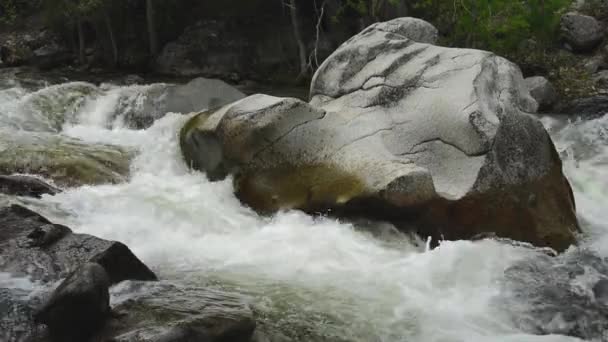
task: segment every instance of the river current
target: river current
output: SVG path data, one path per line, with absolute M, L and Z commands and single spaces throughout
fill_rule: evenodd
M 596 285 L 600 279 L 608 279 L 608 237 L 608 116 L 588 120 L 557 117 L 542 117 L 564 161 L 564 168 L 575 193 L 578 214 L 584 230 L 580 245 L 554 258 L 549 251 L 506 240 L 445 241 L 431 251 L 425 238 L 405 235 L 384 223 L 349 223 L 330 218 L 310 216 L 294 210 L 263 218 L 241 204 L 233 195 L 232 180 L 210 183 L 202 173 L 188 170 L 179 152 L 178 131 L 190 115 L 169 112 L 146 129 L 130 129 L 128 116 L 139 111 L 152 90 L 166 86 L 162 84 L 124 86 L 71 82 L 49 85 L 6 76 L 0 85 L 0 134 L 8 136 L 19 131 L 33 135 L 48 134 L 67 136 L 91 144 L 112 144 L 135 150 L 129 181 L 118 184 L 70 188 L 57 195 L 36 200 L 0 196 L 0 202 L 22 203 L 77 231 L 125 243 L 166 282 L 176 285 L 187 293 L 209 288 L 233 294 L 252 307 L 261 328 L 293 341 L 461 342 L 467 341 L 512 342 L 604 341 L 608 341 L 608 290 L 602 292 Z M 35 292 L 38 285 L 0 272 L 0 285 Z M 138 294 L 126 283 L 111 289 L 114 304 Z

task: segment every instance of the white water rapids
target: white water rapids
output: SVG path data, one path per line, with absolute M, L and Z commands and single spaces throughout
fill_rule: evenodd
M 237 293 L 250 303 L 261 324 L 295 340 L 414 342 L 506 341 L 580 341 L 576 338 L 559 335 L 560 329 L 547 326 L 575 324 L 566 318 L 554 317 L 545 321 L 533 315 L 536 303 L 516 296 L 504 274 L 512 266 L 544 258 L 546 252 L 523 245 L 493 240 L 444 242 L 437 248 L 429 251 L 424 243 L 392 231 L 388 225 L 375 224 L 365 229 L 327 218 L 315 218 L 296 211 L 283 212 L 271 217 L 261 217 L 239 203 L 233 194 L 231 180 L 212 183 L 201 173 L 188 170 L 179 153 L 178 131 L 188 116 L 171 112 L 144 130 L 127 129 L 124 113 L 135 110 L 151 86 L 103 86 L 71 83 L 27 90 L 17 83 L 0 89 L 0 134 L 10 134 L 10 130 L 52 131 L 90 143 L 114 144 L 135 149 L 138 153 L 132 163 L 130 181 L 120 184 L 72 188 L 54 196 L 45 196 L 40 200 L 12 199 L 23 202 L 55 221 L 69 226 L 76 231 L 123 242 L 165 281 L 196 287 L 210 287 Z M 543 119 L 547 126 L 555 127 L 552 133 L 558 149 L 566 159 L 564 166 L 575 192 L 578 212 L 584 224 L 585 235 L 581 246 L 566 253 L 589 250 L 604 258 L 608 255 L 608 116 L 599 119 L 561 124 L 555 119 Z M 591 301 L 596 300 L 585 277 L 598 276 L 589 272 L 577 278 L 572 287 L 580 288 Z M 522 322 L 530 320 L 556 334 L 538 335 Z M 9 278 L 0 274 L 0 286 L 31 286 Z M 598 342 L 608 338 L 600 333 L 591 337 Z M 369 233 L 382 230 L 385 234 Z

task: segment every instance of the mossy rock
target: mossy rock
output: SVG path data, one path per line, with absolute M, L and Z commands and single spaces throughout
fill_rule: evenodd
M 3 132 L 0 137 L 0 173 L 9 175 L 17 173 L 39 175 L 52 180 L 56 184 L 62 187 L 124 182 L 129 176 L 130 164 L 133 153 L 117 146 L 97 144 L 87 144 L 70 138 L 43 133 L 33 133 L 12 131 L 10 134 Z

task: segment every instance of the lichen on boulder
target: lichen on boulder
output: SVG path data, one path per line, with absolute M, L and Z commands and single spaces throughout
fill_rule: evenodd
M 578 226 L 570 187 L 562 172 L 561 163 L 549 136 L 539 121 L 529 114 L 536 111 L 538 104 L 529 94 L 519 68 L 507 60 L 485 51 L 439 47 L 410 40 L 400 18 L 386 23 L 374 24 L 346 42 L 321 65 L 311 82 L 311 103 L 288 98 L 254 95 L 216 110 L 195 116 L 185 125 L 181 135 L 182 152 L 190 166 L 205 171 L 213 181 L 234 173 L 237 196 L 244 202 L 260 212 L 297 208 L 308 212 L 330 211 L 335 214 L 380 218 L 415 226 L 421 234 L 439 239 L 464 239 L 487 233 L 563 250 L 574 242 Z

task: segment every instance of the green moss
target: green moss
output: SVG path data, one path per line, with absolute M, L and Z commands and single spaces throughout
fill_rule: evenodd
M 355 197 L 361 196 L 367 193 L 366 187 L 363 181 L 354 175 L 344 171 L 335 166 L 325 165 L 310 165 L 296 166 L 286 165 L 267 169 L 246 171 L 234 179 L 238 197 L 259 212 L 271 212 L 279 210 L 296 208 L 305 210 L 321 208 L 338 204 L 343 204 Z
M 6 174 L 21 173 L 42 175 L 54 181 L 61 186 L 77 186 L 87 184 L 117 183 L 125 180 L 129 172 L 130 166 L 131 153 L 115 146 L 103 145 L 92 145 L 84 144 L 64 138 L 41 135 L 39 136 L 19 137 L 13 141 L 4 141 L 0 138 L 0 173 Z

